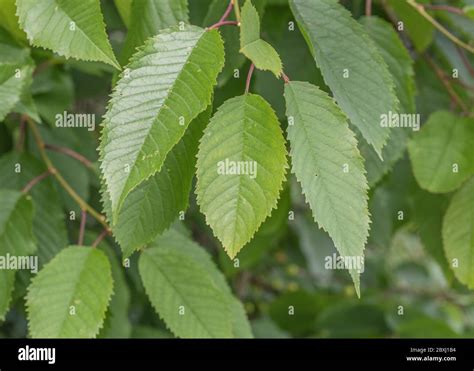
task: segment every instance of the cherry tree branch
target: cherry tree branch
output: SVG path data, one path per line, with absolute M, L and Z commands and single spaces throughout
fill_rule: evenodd
M 34 121 L 31 118 L 27 117 L 27 122 L 32 132 L 40 154 L 48 169 L 55 178 L 64 189 L 75 201 L 79 205 L 81 209 L 86 211 L 94 218 L 105 228 L 110 231 L 109 227 L 104 216 L 97 211 L 78 195 L 77 193 L 69 184 L 57 170 L 45 151 L 45 144 Z
M 447 37 L 454 43 L 459 46 L 473 53 L 474 53 L 474 47 L 464 42 L 455 36 L 429 14 L 426 11 L 423 5 L 418 3 L 414 0 L 407 0 L 407 3 L 411 6 L 422 16 L 427 20 L 437 29 Z
M 240 22 L 240 10 L 238 0 L 231 0 L 232 3 L 234 7 L 234 11 L 236 18 L 237 21 Z
M 45 143 L 44 147 L 49 150 L 64 154 L 70 157 L 75 159 L 80 162 L 87 167 L 92 169 L 93 167 L 92 162 L 88 160 L 88 159 L 79 153 L 69 148 L 65 147 L 59 146 L 52 144 Z

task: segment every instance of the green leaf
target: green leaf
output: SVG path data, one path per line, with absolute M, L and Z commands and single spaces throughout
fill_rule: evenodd
M 2 189 L 0 191 L 0 257 L 6 260 L 10 256 L 27 256 L 32 254 L 36 251 L 35 239 L 32 232 L 33 206 L 30 198 L 17 191 Z M 4 319 L 10 303 L 14 284 L 15 271 L 3 268 L 0 269 L 0 320 Z
M 447 111 L 438 111 L 431 115 L 425 124 L 409 143 L 408 148 L 414 174 L 420 187 L 433 193 L 443 193 L 455 190 L 474 173 L 474 163 L 472 159 L 472 149 L 474 145 L 474 119 L 459 117 Z
M 122 50 L 121 61 L 124 64 L 128 63 L 131 56 L 136 52 L 136 48 L 144 44 L 147 39 L 155 35 L 165 28 L 178 25 L 180 22 L 189 23 L 188 16 L 188 11 L 187 0 L 134 0 L 131 6 L 130 13 L 130 27 Z
M 147 41 L 134 56 L 115 88 L 103 125 L 101 148 L 101 165 L 111 202 L 114 222 L 117 221 L 119 211 L 127 195 L 142 182 L 160 170 L 168 153 L 180 140 L 190 122 L 209 106 L 216 78 L 224 63 L 223 44 L 217 30 L 207 31 L 194 26 L 185 26 L 183 32 L 176 28 L 165 30 Z
M 26 32 L 28 39 L 32 45 L 49 49 L 67 58 L 74 58 L 89 61 L 100 61 L 111 65 L 118 69 L 121 68 L 116 59 L 108 40 L 99 1 L 95 0 L 74 1 L 64 0 L 45 0 L 41 1 L 31 0 L 16 0 L 17 12 L 21 28 Z
M 442 227 L 443 219 L 449 203 L 449 198 L 445 195 L 433 194 L 417 188 L 413 201 L 415 206 L 413 212 L 413 223 L 417 230 L 424 247 L 429 254 L 435 259 L 442 269 L 446 277 L 452 276 L 446 256 L 443 249 L 442 236 Z
M 419 338 L 421 333 L 423 333 L 423 338 L 428 339 L 433 338 L 437 339 L 442 338 L 458 338 L 461 336 L 452 329 L 445 319 L 433 318 L 427 315 L 420 315 L 416 318 L 411 318 L 399 324 L 397 328 L 397 332 L 399 337 L 407 339 L 412 338 Z
M 451 201 L 443 221 L 443 227 L 442 232 L 444 249 L 450 266 L 459 281 L 471 289 L 474 289 L 474 178 L 471 178 L 460 190 L 456 192 Z
M 375 42 L 395 81 L 396 94 L 400 101 L 400 114 L 415 114 L 415 88 L 413 60 L 396 32 L 391 24 L 375 16 L 363 17 L 361 21 L 370 36 Z M 411 130 L 417 129 L 397 127 L 390 130 L 390 136 L 387 143 L 382 152 L 383 161 L 381 161 L 375 151 L 364 141 L 359 141 L 359 147 L 365 162 L 369 184 L 371 186 L 378 182 L 392 167 L 402 156 L 406 148 L 406 144 Z
M 15 0 L 0 0 L 0 22 L 1 26 L 5 29 L 17 40 L 26 43 L 26 35 L 20 28 L 18 22 L 18 18 L 16 14 L 16 9 Z
M 47 262 L 61 250 L 68 245 L 68 239 L 64 216 L 64 212 L 57 192 L 51 179 L 46 178 L 34 186 L 29 193 L 31 196 L 35 211 L 33 219 L 33 233 L 37 241 L 37 250 L 40 266 Z M 26 153 L 12 152 L 0 157 L 0 188 L 5 188 L 19 191 L 28 184 L 28 182 L 46 171 L 46 167 L 38 160 L 31 155 Z M 21 171 L 16 172 L 17 165 Z
M 211 105 L 207 110 L 200 114 L 191 124 L 181 140 L 169 153 L 161 170 L 134 189 L 126 199 L 120 211 L 117 224 L 112 226 L 113 232 L 122 249 L 124 258 L 128 257 L 136 250 L 142 247 L 170 226 L 180 213 L 187 209 L 190 190 L 195 171 L 196 157 L 199 142 L 204 128 L 209 121 L 211 113 Z M 105 210 L 110 210 L 110 206 L 106 206 Z M 103 192 L 104 198 L 108 195 Z
M 256 68 L 263 70 L 268 70 L 274 73 L 278 78 L 281 74 L 282 70 L 282 64 L 279 55 L 272 46 L 260 38 L 260 19 L 257 11 L 250 0 L 247 0 L 242 8 L 240 30 L 240 38 L 241 52 L 255 64 Z
M 15 272 L 10 270 L 0 270 L 0 321 L 3 321 L 9 309 L 12 298 L 12 293 L 14 289 Z
M 108 258 L 111 265 L 112 276 L 114 284 L 114 292 L 111 298 L 106 318 L 102 329 L 98 336 L 101 338 L 130 338 L 132 331 L 132 326 L 129 317 L 129 309 L 131 301 L 131 293 L 125 275 L 124 267 L 117 258 L 117 256 L 112 248 L 103 240 L 97 247 L 104 251 Z M 85 237 L 85 242 L 90 241 L 91 244 L 98 236 L 91 233 Z
M 232 313 L 225 296 L 213 281 L 209 274 L 201 265 L 196 262 L 186 253 L 168 245 L 147 249 L 141 254 L 139 264 L 140 273 L 146 291 L 154 308 L 175 335 L 182 338 L 227 338 L 232 337 Z
M 18 191 L 2 189 L 0 192 L 0 248 L 1 256 L 5 256 L 6 253 L 17 256 L 22 256 L 31 254 L 36 251 L 36 243 L 32 229 L 32 221 L 34 213 L 33 205 L 29 196 L 25 195 Z
M 74 83 L 70 74 L 58 68 L 48 68 L 48 69 L 35 75 L 35 78 L 31 87 L 31 92 L 40 117 L 46 121 L 50 126 L 55 127 L 56 119 L 56 115 L 70 110 L 75 99 Z
M 434 26 L 414 9 L 413 7 L 409 5 L 407 1 L 393 0 L 388 0 L 389 5 L 398 19 L 398 25 L 399 29 L 407 34 L 418 52 L 422 52 L 427 49 L 433 40 L 434 34 Z M 425 1 L 417 1 L 420 3 L 427 2 Z
M 74 185 L 74 189 L 79 196 L 87 202 L 90 196 L 90 183 L 92 174 L 84 164 L 69 156 L 65 156 L 64 154 L 51 151 L 48 155 L 55 167 L 68 183 Z M 45 126 L 40 126 L 39 129 L 42 137 L 46 143 L 52 144 L 69 148 L 84 155 L 84 150 L 90 142 L 85 135 L 79 133 L 91 133 L 84 129 L 77 129 L 75 130 L 60 128 L 51 129 Z M 65 209 L 70 212 L 74 211 L 77 217 L 81 213 L 81 209 L 75 200 L 64 189 L 56 183 L 57 187 L 57 191 L 61 197 Z M 34 149 L 35 153 L 38 153 L 32 137 L 30 143 Z M 96 146 L 95 137 L 92 143 Z
M 114 0 L 114 2 L 118 12 L 127 28 L 131 27 L 130 26 L 131 20 L 131 14 L 132 4 L 135 0 Z
M 224 67 L 218 78 L 218 86 L 220 87 L 224 86 L 226 82 L 234 76 L 235 70 L 240 70 L 246 60 L 246 58 L 240 51 L 239 27 L 221 27 L 219 30 L 224 41 L 225 53 L 226 58 Z M 228 3 L 221 0 L 213 0 L 209 6 L 208 10 L 203 22 L 203 25 L 208 27 L 218 22 L 225 11 L 227 7 Z M 232 11 L 227 20 L 235 20 L 235 15 Z M 203 0 L 198 0 L 201 5 Z M 193 6 L 191 2 L 189 6 Z
M 279 53 L 282 60 L 290 62 L 285 64 L 285 74 L 291 77 L 292 80 L 299 81 L 306 81 L 318 86 L 323 90 L 327 90 L 320 72 L 314 62 L 314 59 L 309 50 L 305 40 L 298 27 L 294 27 L 295 20 L 290 8 L 286 7 L 270 7 L 266 9 L 265 16 L 262 21 L 262 28 L 265 32 L 266 39 Z M 256 70 L 252 78 L 252 91 L 265 97 L 275 110 L 280 121 L 285 120 L 285 114 L 284 85 L 270 73 Z
M 280 328 L 293 334 L 298 337 L 302 337 L 314 331 L 315 324 L 317 316 L 321 310 L 321 306 L 317 295 L 309 293 L 305 291 L 297 291 L 283 294 L 276 298 L 269 306 L 269 314 L 271 318 Z M 294 312 L 290 313 L 289 308 L 293 308 Z
M 261 97 L 251 93 L 228 100 L 219 108 L 206 129 L 200 144 L 197 163 L 197 183 L 196 187 L 197 201 L 216 237 L 220 240 L 229 256 L 233 258 L 252 237 L 276 206 L 285 176 L 287 164 L 285 142 L 275 114 L 270 105 Z
M 349 301 L 336 301 L 336 303 L 329 305 L 318 313 L 318 318 L 316 324 L 318 328 L 317 336 L 329 338 L 378 338 L 387 337 L 389 330 L 385 316 L 384 308 L 381 304 L 377 304 Z M 345 322 L 347 318 L 357 319 L 349 326 Z
M 233 337 L 240 338 L 252 338 L 251 328 L 243 307 L 239 300 L 233 296 L 232 292 L 223 274 L 218 270 L 211 257 L 205 250 L 196 243 L 174 229 L 170 229 L 152 243 L 150 247 L 166 247 L 175 249 L 183 252 L 196 263 L 198 263 L 206 272 L 209 277 L 224 295 L 225 299 L 230 307 L 231 311 Z
M 468 17 L 474 20 L 474 5 L 468 5 L 463 8 L 463 10 L 464 14 Z
M 354 257 L 363 257 L 364 246 L 367 240 L 370 222 L 368 209 L 367 182 L 362 158 L 357 148 L 357 142 L 354 134 L 348 127 L 347 119 L 330 97 L 315 86 L 304 82 L 291 82 L 285 85 L 285 97 L 287 105 L 287 115 L 289 119 L 288 136 L 290 142 L 293 171 L 301 185 L 307 201 L 312 209 L 314 218 L 320 227 L 328 232 L 341 256 Z M 354 281 L 357 293 L 360 294 L 358 269 L 350 269 L 349 271 Z
M 8 113 L 12 112 L 25 94 L 25 90 L 31 85 L 31 78 L 34 68 L 34 64 L 29 55 L 29 49 L 18 46 L 4 30 L 0 28 L 0 55 L 2 55 L 0 62 L 0 121 L 2 121 Z
M 352 124 L 358 128 L 367 142 L 373 146 L 378 155 L 382 158 L 382 149 L 386 143 L 389 136 L 390 130 L 381 126 L 379 117 L 390 112 L 397 112 L 398 100 L 395 94 L 395 85 L 386 65 L 376 47 L 362 26 L 352 18 L 349 12 L 335 0 L 291 0 L 290 5 L 298 23 L 309 45 L 317 64 L 321 70 L 326 83 L 330 88 L 338 104 L 348 116 Z
M 29 286 L 26 300 L 30 334 L 34 338 L 91 338 L 96 337 L 103 323 L 108 305 L 113 291 L 113 283 L 110 263 L 107 257 L 102 251 L 89 247 L 71 246 L 61 252 L 40 271 Z

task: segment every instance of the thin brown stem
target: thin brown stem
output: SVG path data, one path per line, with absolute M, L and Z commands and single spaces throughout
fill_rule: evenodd
M 75 201 L 79 205 L 81 209 L 86 211 L 94 218 L 105 228 L 108 230 L 110 230 L 105 217 L 98 212 L 78 195 L 77 193 L 62 176 L 57 170 L 45 151 L 45 145 L 40 134 L 38 129 L 36 125 L 32 119 L 28 117 L 27 122 L 32 132 L 39 150 L 41 157 L 45 163 L 50 172 L 54 175 L 57 180 L 64 189 Z
M 221 21 L 209 27 L 208 30 L 217 29 L 222 26 L 227 25 L 238 25 L 240 24 L 236 21 Z
M 444 72 L 428 55 L 424 55 L 425 59 L 429 65 L 433 68 L 438 78 L 442 83 L 446 89 L 451 98 L 456 105 L 460 107 L 465 114 L 468 115 L 469 111 L 467 107 L 451 85 L 449 81 L 445 77 Z
M 431 15 L 427 13 L 423 5 L 418 3 L 414 0 L 406 0 L 409 5 L 413 7 L 416 11 L 433 25 L 437 29 L 447 37 L 454 43 L 459 46 L 473 53 L 474 53 L 474 47 L 464 42 L 458 38 L 449 31 L 435 19 Z
M 282 71 L 281 76 L 282 74 L 283 81 L 284 79 L 285 84 L 289 83 L 290 81 L 289 77 Z
M 468 90 L 474 91 L 474 86 L 470 86 L 459 79 L 451 77 L 447 72 L 443 71 L 441 71 L 443 75 L 444 76 L 442 77 L 448 81 L 461 86 L 462 87 Z
M 366 16 L 371 16 L 372 14 L 372 0 L 366 0 L 365 7 L 365 12 Z
M 105 229 L 99 234 L 99 235 L 93 243 L 92 246 L 94 248 L 96 248 L 105 237 L 105 236 L 109 234 L 109 231 Z
M 85 210 L 81 210 L 81 220 L 79 233 L 78 244 L 80 246 L 84 245 L 83 244 L 84 238 L 85 228 L 87 217 L 87 213 Z
M 220 19 L 219 22 L 222 22 L 226 20 L 230 14 L 233 8 L 233 2 L 234 1 L 230 0 L 227 8 L 225 12 Z
M 256 66 L 252 63 L 249 69 L 246 81 L 245 95 L 246 94 L 249 92 L 251 80 L 255 67 Z
M 48 168 L 48 170 L 32 179 L 21 191 L 23 193 L 27 193 L 38 183 L 49 176 L 50 174 L 51 176 L 51 172 Z
M 474 68 L 471 64 L 466 55 L 464 52 L 464 50 L 460 48 L 460 47 L 456 45 L 456 49 L 461 58 L 463 63 L 469 72 L 469 73 L 473 78 L 474 76 Z
M 93 165 L 91 161 L 90 161 L 85 157 L 79 153 L 69 148 L 65 147 L 59 146 L 52 144 L 45 143 L 45 149 L 46 149 L 60 153 L 64 154 L 70 157 L 75 159 L 80 162 L 87 167 L 92 169 Z
M 422 5 L 425 9 L 432 10 L 438 10 L 450 12 L 455 14 L 464 15 L 466 15 L 465 14 L 462 9 L 447 5 L 439 5 L 423 4 L 419 4 Z
M 17 147 L 16 147 L 18 151 L 23 151 L 26 133 L 26 117 L 25 115 L 21 115 L 20 120 L 19 135 L 17 145 Z

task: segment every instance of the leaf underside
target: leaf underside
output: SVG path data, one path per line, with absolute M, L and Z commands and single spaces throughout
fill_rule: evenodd
M 326 83 L 330 88 L 338 104 L 347 115 L 352 123 L 359 129 L 365 139 L 382 159 L 382 149 L 386 143 L 389 136 L 390 130 L 380 125 L 380 118 L 382 114 L 398 111 L 398 100 L 395 94 L 395 85 L 386 65 L 374 44 L 362 26 L 352 18 L 349 12 L 335 0 L 290 0 L 290 6 L 311 50 L 317 64 L 321 71 Z
M 415 88 L 413 60 L 395 30 L 391 24 L 375 16 L 361 18 L 361 22 L 377 46 L 393 77 L 395 82 L 396 94 L 400 101 L 400 114 L 412 118 L 416 110 L 415 103 Z M 403 155 L 406 149 L 406 144 L 409 137 L 414 128 L 406 127 L 395 127 L 390 130 L 390 136 L 382 152 L 383 162 L 379 157 L 372 147 L 365 141 L 359 141 L 359 147 L 365 162 L 369 184 L 371 186 L 377 183 L 393 166 Z
M 287 116 L 294 121 L 288 125 L 288 138 L 290 143 L 293 171 L 301 185 L 307 201 L 312 209 L 314 218 L 320 227 L 328 232 L 341 256 L 362 258 L 365 244 L 367 240 L 370 222 L 368 208 L 368 187 L 362 158 L 357 148 L 357 143 L 354 133 L 350 130 L 345 116 L 330 97 L 315 86 L 304 82 L 291 82 L 285 85 L 285 96 L 287 107 Z M 360 293 L 358 269 L 349 269 L 358 293 Z

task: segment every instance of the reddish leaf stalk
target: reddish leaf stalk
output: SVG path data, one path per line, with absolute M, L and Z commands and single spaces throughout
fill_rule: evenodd
M 372 0 L 366 0 L 365 9 L 366 16 L 371 16 L 372 14 Z
M 80 229 L 79 233 L 78 244 L 79 246 L 83 245 L 85 229 L 87 214 L 86 210 L 81 210 L 81 218 Z
M 245 94 L 247 94 L 249 92 L 251 79 L 255 68 L 255 65 L 252 63 L 249 69 L 246 82 Z
M 208 30 L 215 29 L 217 29 L 222 26 L 227 25 L 236 25 L 240 24 L 236 21 L 221 21 L 209 27 Z
M 230 14 L 233 8 L 233 2 L 234 1 L 230 0 L 227 8 L 225 12 L 221 18 L 220 18 L 219 22 L 222 22 L 226 20 Z
M 76 192 L 56 169 L 54 165 L 47 155 L 45 148 L 45 144 L 35 123 L 30 117 L 27 117 L 27 122 L 36 142 L 41 157 L 50 171 L 55 177 L 64 190 L 75 200 L 82 210 L 85 210 L 102 225 L 106 229 L 110 230 L 105 217 L 98 212 L 90 205 L 79 196 Z
M 473 77 L 474 77 L 474 68 L 471 64 L 466 55 L 464 52 L 463 48 L 462 50 L 458 45 L 456 45 L 456 49 L 461 58 L 463 62 L 463 63 L 468 70 L 470 75 Z
M 92 162 L 79 153 L 69 148 L 65 147 L 63 147 L 52 144 L 45 143 L 44 147 L 49 150 L 64 154 L 70 157 L 75 159 L 83 164 L 87 167 L 89 168 L 93 168 Z
M 437 5 L 425 4 L 421 4 L 425 9 L 432 10 L 438 10 L 447 11 L 452 13 L 461 15 L 465 15 L 465 14 L 462 9 L 447 5 Z
M 43 173 L 37 176 L 30 181 L 21 191 L 23 193 L 27 193 L 37 184 L 44 179 L 50 175 L 51 175 L 51 171 L 49 170 L 48 170 Z
M 430 66 L 432 67 L 438 78 L 442 83 L 446 89 L 452 100 L 460 107 L 463 112 L 467 115 L 469 114 L 469 110 L 465 104 L 453 88 L 450 83 L 446 78 L 443 71 L 429 56 L 425 55 L 425 59 Z
M 103 229 L 103 230 L 96 239 L 93 243 L 92 246 L 94 248 L 96 248 L 99 244 L 105 237 L 108 233 L 109 235 L 109 231 L 105 229 Z

